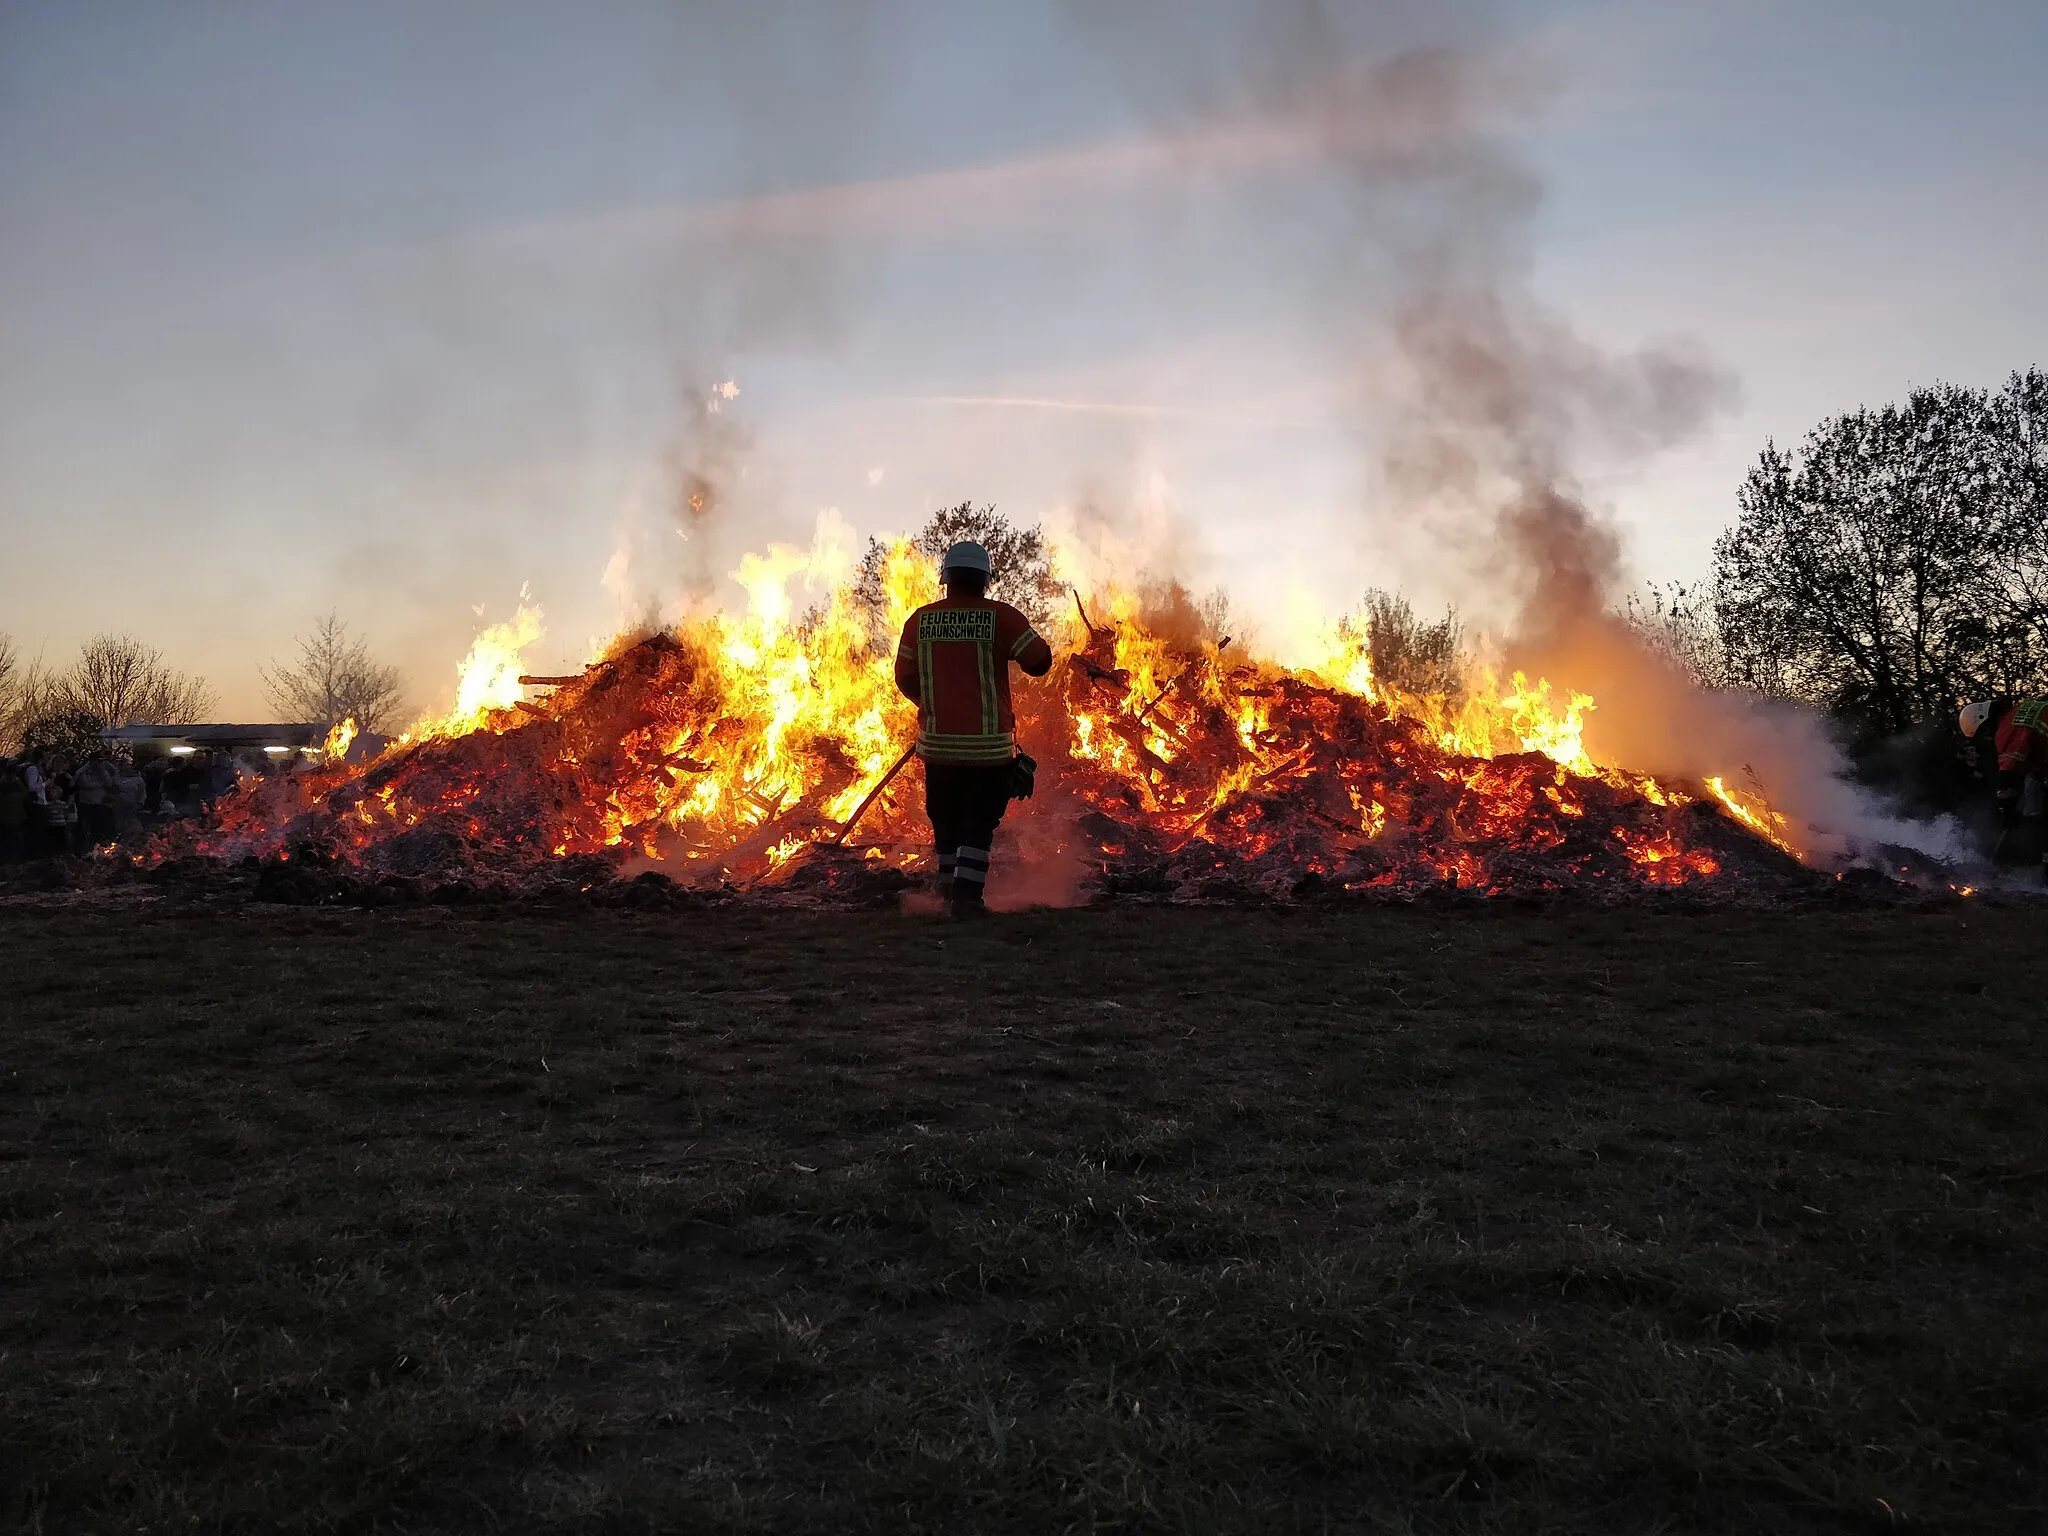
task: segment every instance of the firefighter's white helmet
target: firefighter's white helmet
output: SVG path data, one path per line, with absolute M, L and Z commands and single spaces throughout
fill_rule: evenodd
M 1973 737 L 1989 718 L 1993 708 L 1992 700 L 1982 700 L 1968 703 L 1959 713 L 1959 726 L 1965 737 Z
M 940 566 L 942 578 L 946 572 L 956 570 L 976 572 L 986 577 L 992 573 L 989 553 L 981 543 L 970 541 L 961 541 L 953 544 L 946 551 Z

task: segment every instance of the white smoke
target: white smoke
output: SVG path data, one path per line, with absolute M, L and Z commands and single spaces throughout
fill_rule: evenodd
M 1425 7 L 1340 11 L 1317 0 L 1273 0 L 1239 15 L 1240 27 L 1201 46 L 1141 47 L 1168 22 L 1159 12 L 1120 7 L 1106 27 L 1151 102 L 1193 155 L 1235 139 L 1191 124 L 1235 117 L 1311 144 L 1342 214 L 1275 233 L 1274 258 L 1289 262 L 1357 382 L 1360 432 L 1369 441 L 1380 514 L 1426 530 L 1439 561 L 1464 572 L 1465 608 L 1500 614 L 1505 662 L 1596 698 L 1585 741 L 1595 759 L 1695 783 L 1712 775 L 1765 792 L 1790 821 L 1789 837 L 1818 862 L 1857 858 L 1872 844 L 1895 844 L 1947 859 L 1963 851 L 1958 827 L 1905 821 L 1843 778 L 1846 763 L 1815 715 L 1739 694 L 1703 691 L 1616 613 L 1627 577 L 1621 532 L 1583 492 L 1577 468 L 1597 451 L 1609 468 L 1685 441 L 1732 401 L 1736 385 L 1693 344 L 1659 345 L 1617 355 L 1581 336 L 1534 291 L 1533 226 L 1541 182 L 1517 143 L 1529 111 L 1552 85 L 1551 65 L 1482 30 L 1448 41 L 1414 42 L 1431 24 Z

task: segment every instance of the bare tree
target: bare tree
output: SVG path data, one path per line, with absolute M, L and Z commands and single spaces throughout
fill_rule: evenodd
M 11 645 L 0 639 L 0 741 L 12 748 L 59 745 L 78 751 L 97 743 L 101 728 L 132 724 L 202 721 L 213 709 L 214 695 L 204 680 L 169 668 L 158 651 L 128 634 L 101 634 L 86 642 L 72 666 L 56 672 L 34 659 L 23 664 Z
M 1662 587 L 1652 584 L 1627 596 L 1622 616 L 1646 648 L 1678 668 L 1697 686 L 1708 691 L 1731 686 L 1733 680 L 1726 650 L 1711 604 L 1698 590 L 1674 582 Z
M 18 741 L 19 698 L 23 674 L 23 668 L 11 636 L 0 631 L 0 752 L 14 752 Z
M 194 722 L 203 719 L 214 707 L 215 695 L 204 679 L 170 669 L 158 651 L 132 635 L 103 633 L 86 642 L 73 666 L 55 681 L 54 692 L 63 710 L 93 716 L 106 726 Z
M 360 731 L 379 734 L 394 723 L 402 708 L 403 682 L 399 668 L 375 662 L 363 637 L 351 635 L 346 622 L 330 611 L 300 643 L 296 662 L 275 664 L 261 674 L 272 705 L 290 720 L 330 727 L 352 718 Z
M 38 723 L 64 713 L 65 704 L 61 694 L 61 676 L 52 672 L 39 658 L 23 661 L 8 637 L 0 636 L 0 751 L 12 753 L 36 744 L 48 732 L 38 732 Z
M 1220 585 L 1213 588 L 1196 602 L 1195 606 L 1202 625 L 1203 638 L 1219 645 L 1236 633 L 1242 638 L 1242 631 L 1236 629 L 1232 599 L 1226 589 Z
M 34 716 L 48 688 L 49 680 L 46 670 L 37 661 L 24 661 L 10 636 L 0 632 L 0 753 L 13 753 L 22 749 L 22 729 Z

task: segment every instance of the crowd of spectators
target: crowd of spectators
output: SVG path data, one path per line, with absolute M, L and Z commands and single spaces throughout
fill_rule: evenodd
M 60 856 L 84 857 L 96 848 L 138 841 L 163 823 L 207 811 L 240 783 L 243 772 L 229 752 L 205 750 L 149 758 L 140 767 L 104 748 L 79 756 L 37 748 L 18 758 L 0 759 L 0 864 Z

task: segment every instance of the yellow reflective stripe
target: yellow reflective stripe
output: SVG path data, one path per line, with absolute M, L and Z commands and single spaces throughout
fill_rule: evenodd
M 1033 642 L 1041 639 L 1034 629 L 1027 627 L 1025 631 L 1013 645 L 1010 652 L 1010 660 L 1019 659 Z
M 976 641 L 981 703 L 982 730 L 985 735 L 993 735 L 999 731 L 999 714 L 993 645 L 986 641 Z
M 932 643 L 923 638 L 921 625 L 918 647 L 921 724 L 928 725 L 936 723 L 935 681 L 932 650 Z
M 1014 744 L 1008 736 L 991 740 L 982 738 L 935 738 L 921 733 L 917 749 L 919 756 L 928 761 L 975 763 L 1008 763 L 1015 757 Z

